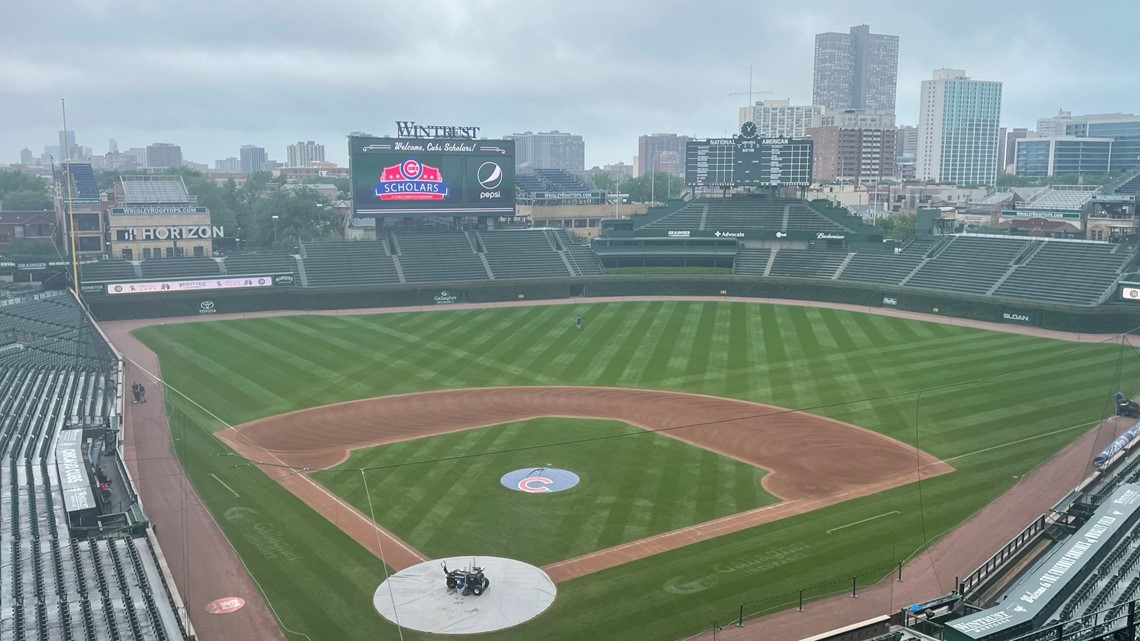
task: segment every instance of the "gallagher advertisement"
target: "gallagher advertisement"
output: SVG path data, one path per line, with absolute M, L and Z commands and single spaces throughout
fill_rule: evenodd
M 514 214 L 515 200 L 514 169 L 514 141 L 437 138 L 393 138 L 349 137 L 354 215 L 367 217 L 384 216 L 437 215 L 496 216 Z

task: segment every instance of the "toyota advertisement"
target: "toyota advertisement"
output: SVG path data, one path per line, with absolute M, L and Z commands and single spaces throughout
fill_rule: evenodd
M 514 141 L 431 138 L 393 138 L 349 137 L 354 215 L 362 217 L 432 215 L 461 216 L 494 216 L 513 215 L 515 208 L 515 175 Z

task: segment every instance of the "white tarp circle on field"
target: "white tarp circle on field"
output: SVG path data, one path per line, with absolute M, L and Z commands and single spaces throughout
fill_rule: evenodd
M 468 557 L 464 556 L 427 561 L 405 569 L 393 575 L 379 586 L 374 594 L 373 602 L 379 613 L 387 619 L 406 628 L 437 634 L 474 634 L 505 629 L 525 622 L 544 612 L 554 601 L 557 589 L 550 577 L 539 568 L 523 562 L 499 557 Z M 467 569 L 473 564 L 484 568 L 484 574 L 490 582 L 488 590 L 480 596 L 467 595 L 447 589 L 441 562 L 446 562 L 449 569 Z

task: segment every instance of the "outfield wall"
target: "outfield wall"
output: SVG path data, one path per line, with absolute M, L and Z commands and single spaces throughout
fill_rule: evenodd
M 315 310 L 438 305 L 526 300 L 634 296 L 722 296 L 809 300 L 889 308 L 961 318 L 1086 333 L 1123 333 L 1140 326 L 1140 307 L 1125 303 L 1115 303 L 1092 308 L 1054 305 L 908 288 L 813 279 L 751 279 L 718 275 L 674 275 L 662 276 L 611 276 L 549 280 L 483 281 L 428 286 L 416 285 L 326 288 L 277 287 L 252 290 L 146 294 L 123 296 L 91 296 L 84 299 L 99 321 L 222 313 L 240 313 L 271 310 Z

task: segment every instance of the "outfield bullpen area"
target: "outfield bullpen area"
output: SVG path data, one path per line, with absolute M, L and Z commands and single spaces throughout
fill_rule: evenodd
M 534 443 L 515 422 L 550 416 L 616 420 L 629 425 L 607 431 L 614 461 L 627 445 L 650 436 L 753 467 L 748 475 L 712 459 L 683 483 L 696 485 L 685 520 L 673 520 L 680 483 L 664 483 L 671 459 L 633 455 L 618 477 L 637 518 L 621 522 L 618 509 L 604 515 L 593 540 L 564 542 L 566 529 L 546 536 L 569 554 L 540 560 L 558 581 L 558 598 L 548 612 L 501 638 L 673 639 L 702 630 L 713 617 L 729 618 L 741 601 L 775 599 L 801 588 L 856 576 L 888 575 L 1100 421 L 1112 390 L 1134 393 L 1140 367 L 1116 345 L 1081 344 L 847 311 L 764 304 L 672 301 L 543 306 L 361 316 L 306 316 L 165 325 L 136 332 L 161 358 L 172 434 L 184 469 L 286 628 L 316 639 L 396 638 L 398 632 L 377 615 L 370 598 L 385 574 L 372 546 L 382 526 L 414 556 L 456 545 L 408 524 L 426 519 L 443 527 L 495 523 L 477 518 L 502 474 L 522 465 L 479 453 L 530 448 L 532 464 L 571 468 L 556 457 L 591 437 L 572 427 Z M 580 487 L 548 496 L 509 496 L 511 501 L 560 499 L 604 485 L 592 472 L 584 470 Z M 814 501 L 812 506 L 718 531 L 700 531 L 703 523 L 734 523 L 744 514 L 773 514 Z M 781 502 L 735 492 L 757 481 Z M 562 518 L 588 523 L 594 505 L 564 512 Z M 733 501 L 709 501 L 723 484 L 733 488 Z M 514 524 L 507 518 L 490 534 L 509 539 Z M 405 497 L 417 474 L 422 474 L 421 494 Z M 384 546 L 390 569 L 399 567 L 391 546 Z M 608 551 L 620 545 L 635 552 L 624 558 Z M 472 442 L 435 440 L 471 434 Z M 583 330 L 572 325 L 577 312 L 585 317 Z

